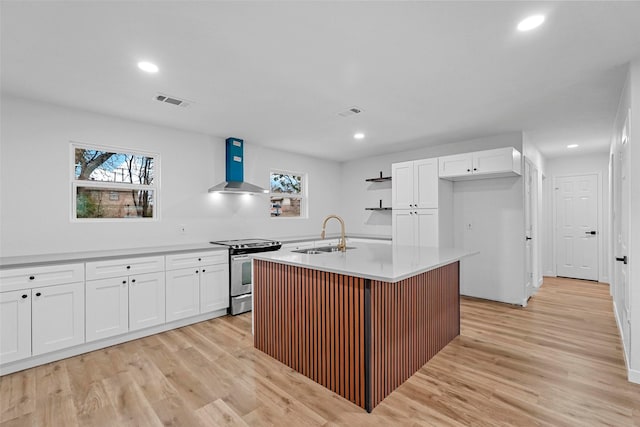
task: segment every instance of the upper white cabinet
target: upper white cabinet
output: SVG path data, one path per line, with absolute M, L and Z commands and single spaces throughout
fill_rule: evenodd
M 456 181 L 461 180 L 515 176 L 521 175 L 522 162 L 521 159 L 521 153 L 513 147 L 506 147 L 497 149 L 474 152 L 448 156 L 439 157 L 439 177 L 445 179 Z
M 392 164 L 392 209 L 438 208 L 438 159 L 434 158 Z

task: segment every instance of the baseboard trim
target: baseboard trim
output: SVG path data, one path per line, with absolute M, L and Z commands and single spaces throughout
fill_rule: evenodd
M 640 384 L 640 370 L 629 369 L 628 372 L 628 380 L 631 382 L 638 384 Z
M 77 346 L 27 358 L 8 363 L 0 366 L 0 376 L 9 374 L 44 364 L 64 359 L 104 348 L 167 331 L 200 322 L 223 316 L 227 314 L 227 308 L 220 310 L 170 322 L 150 327 L 146 329 L 134 331 L 125 334 L 86 343 Z

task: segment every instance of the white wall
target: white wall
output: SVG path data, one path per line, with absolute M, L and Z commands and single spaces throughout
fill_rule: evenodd
M 555 235 L 553 227 L 555 198 L 554 179 L 558 177 L 587 174 L 597 174 L 599 178 L 598 227 L 599 236 L 598 247 L 598 275 L 599 281 L 608 283 L 610 279 L 609 270 L 609 237 L 610 233 L 609 226 L 609 211 L 606 207 L 609 199 L 609 154 L 605 153 L 556 158 L 547 161 L 547 178 L 544 182 L 546 199 L 544 203 L 545 207 L 544 216 L 544 228 L 546 232 L 543 241 L 544 248 L 543 257 L 544 275 L 551 276 L 556 276 Z
M 0 144 L 0 255 L 7 256 L 122 248 L 252 237 L 271 238 L 319 233 L 323 214 L 339 211 L 340 163 L 311 158 L 263 148 L 245 141 L 245 180 L 268 188 L 269 168 L 275 168 L 309 173 L 309 192 L 312 196 L 310 219 L 269 218 L 268 196 L 209 195 L 207 188 L 224 180 L 224 139 L 167 128 L 3 95 L 2 100 Z M 70 221 L 71 197 L 70 172 L 71 168 L 70 141 L 149 151 L 161 154 L 160 217 L 158 221 L 126 223 L 75 223 Z M 178 232 L 178 224 L 186 225 L 187 233 L 183 235 Z

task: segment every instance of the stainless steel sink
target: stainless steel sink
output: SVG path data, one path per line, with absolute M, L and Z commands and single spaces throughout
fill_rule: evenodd
M 324 246 L 326 247 L 321 247 L 315 248 L 316 251 L 327 252 L 338 252 L 339 250 L 337 246 Z M 345 250 L 355 249 L 355 247 L 346 247 Z
M 335 246 L 325 246 L 327 247 L 322 247 L 310 249 L 304 249 L 294 250 L 291 252 L 306 254 L 318 254 L 334 252 L 338 252 L 340 250 Z M 355 247 L 346 247 L 347 250 L 351 249 L 355 249 Z
M 298 250 L 293 250 L 292 252 L 300 253 L 305 254 L 319 254 L 324 253 L 326 252 L 322 252 L 315 249 L 302 249 Z

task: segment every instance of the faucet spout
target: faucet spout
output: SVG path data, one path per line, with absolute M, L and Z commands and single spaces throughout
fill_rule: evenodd
M 338 250 L 345 252 L 346 250 L 345 226 L 344 220 L 339 216 L 331 214 L 327 216 L 323 221 L 322 227 L 321 238 L 324 239 L 326 234 L 326 225 L 329 220 L 333 218 L 337 219 L 341 225 L 341 238 L 337 246 Z

